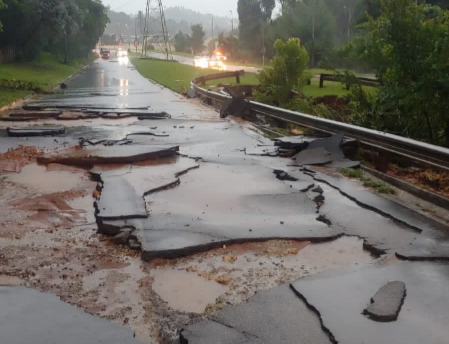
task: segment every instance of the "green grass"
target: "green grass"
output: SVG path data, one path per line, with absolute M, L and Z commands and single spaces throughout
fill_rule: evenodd
M 241 80 L 240 80 L 242 85 L 257 85 L 259 84 L 259 80 L 257 75 L 253 73 L 245 73 L 242 77 L 241 75 Z M 236 84 L 236 79 L 235 77 L 231 77 L 229 78 L 225 78 L 217 80 L 210 81 L 205 83 L 208 86 L 214 86 L 218 84 Z M 214 70 L 215 73 L 220 72 L 215 70 Z
M 264 67 L 262 63 L 248 63 L 236 61 L 229 60 L 225 63 L 229 65 L 240 66 L 253 67 L 261 69 Z M 267 66 L 270 64 L 266 62 L 265 66 Z
M 190 88 L 190 82 L 195 78 L 200 76 L 219 73 L 220 71 L 213 69 L 201 69 L 191 66 L 179 63 L 153 59 L 141 59 L 133 53 L 130 57 L 137 70 L 145 77 L 149 78 L 162 85 L 176 92 L 181 93 Z M 257 76 L 248 73 L 241 77 L 241 84 L 252 84 Z M 228 78 L 215 81 L 208 83 L 211 85 L 216 85 L 219 83 L 235 83 L 235 78 Z
M 387 194 L 394 194 L 397 192 L 387 184 L 381 181 L 365 177 L 362 169 L 342 168 L 339 172 L 346 177 L 359 179 L 363 184 L 363 186 L 373 189 L 378 193 Z
M 313 78 L 311 81 L 311 85 L 305 85 L 301 90 L 306 96 L 313 97 L 321 97 L 327 95 L 335 95 L 340 97 L 344 97 L 350 93 L 342 83 L 338 82 L 334 82 L 326 81 L 323 88 L 319 88 L 319 79 Z
M 346 177 L 351 178 L 363 179 L 363 170 L 359 169 L 347 168 L 342 168 L 340 171 L 340 173 Z
M 181 93 L 190 87 L 190 81 L 199 76 L 220 73 L 215 69 L 200 69 L 184 64 L 163 61 L 155 59 L 148 59 L 140 60 L 139 55 L 134 53 L 129 56 L 139 72 L 144 76 L 151 79 L 164 86 L 176 92 Z M 302 91 L 306 96 L 313 97 L 319 97 L 327 95 L 334 95 L 343 97 L 349 94 L 344 85 L 339 82 L 330 82 L 326 81 L 323 88 L 319 88 L 319 80 L 314 78 L 311 85 L 307 85 L 303 87 Z M 246 73 L 241 79 L 241 84 L 246 85 L 258 85 L 259 81 L 257 75 L 252 73 Z M 235 84 L 235 78 L 226 78 L 205 83 L 208 87 L 215 86 L 219 84 Z M 372 87 L 363 87 L 366 89 L 376 89 Z
M 369 178 L 367 178 L 363 180 L 363 185 L 366 187 L 372 188 L 373 189 L 379 193 L 388 194 L 396 194 L 395 190 L 385 183 L 381 181 L 373 180 Z
M 31 93 L 33 93 L 30 91 L 25 91 L 19 90 L 15 91 L 5 90 L 0 90 L 0 108 L 2 107 L 10 104 L 25 97 Z
M 44 90 L 49 91 L 61 81 L 77 71 L 86 64 L 92 61 L 93 57 L 88 59 L 78 61 L 67 65 L 63 64 L 61 59 L 50 54 L 46 53 L 42 53 L 38 59 L 32 62 L 0 64 L 0 79 L 17 80 L 31 82 L 37 85 Z

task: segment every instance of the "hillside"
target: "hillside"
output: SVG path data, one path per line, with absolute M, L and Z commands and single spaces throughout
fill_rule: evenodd
M 211 16 L 181 7 L 170 7 L 165 10 L 165 14 L 167 25 L 170 35 L 173 35 L 180 31 L 186 33 L 190 33 L 190 26 L 199 23 L 203 25 L 207 37 L 211 36 Z M 144 26 L 144 14 L 140 18 L 139 14 L 129 15 L 123 12 L 115 12 L 109 9 L 108 14 L 111 22 L 107 26 L 105 33 L 111 35 L 134 35 L 136 30 L 138 36 L 142 35 Z M 231 29 L 231 22 L 230 18 L 222 17 L 214 17 L 214 34 L 215 36 L 222 32 L 229 32 Z M 150 31 L 158 34 L 161 30 L 160 19 L 157 17 L 150 22 Z M 237 21 L 234 17 L 234 24 L 237 28 Z

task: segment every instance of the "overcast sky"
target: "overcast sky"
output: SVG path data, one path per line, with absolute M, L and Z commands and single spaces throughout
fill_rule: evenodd
M 229 10 L 233 11 L 235 16 L 237 16 L 237 0 L 167 0 L 163 0 L 164 7 L 169 7 L 180 6 L 194 10 L 203 13 L 211 13 L 225 17 L 230 16 Z M 102 0 L 105 6 L 110 6 L 113 11 L 129 13 L 130 14 L 134 14 L 141 10 L 145 12 L 146 0 Z

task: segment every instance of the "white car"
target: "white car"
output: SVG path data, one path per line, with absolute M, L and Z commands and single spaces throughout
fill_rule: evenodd
M 117 57 L 124 57 L 128 55 L 128 52 L 127 51 L 122 49 L 123 48 L 119 48 L 119 50 L 117 52 Z
M 203 68 L 209 68 L 209 62 L 210 58 L 207 56 L 203 56 L 205 55 L 201 56 L 195 56 L 194 58 L 193 65 L 194 67 Z
M 224 68 L 224 64 L 223 60 L 219 59 L 215 57 L 212 57 L 209 61 L 209 68 L 220 69 L 220 70 Z

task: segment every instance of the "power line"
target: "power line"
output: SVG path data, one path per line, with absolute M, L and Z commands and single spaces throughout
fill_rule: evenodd
M 115 11 L 124 7 L 136 1 L 137 0 L 131 0 L 121 5 L 114 9 L 112 10 Z

